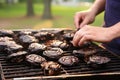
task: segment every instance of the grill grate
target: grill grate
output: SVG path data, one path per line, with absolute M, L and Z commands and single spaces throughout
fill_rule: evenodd
M 2 73 L 2 77 L 6 78 L 5 79 L 5 80 L 9 80 L 15 78 L 22 78 L 26 77 L 26 79 L 31 77 L 34 78 L 38 77 L 41 78 L 56 78 L 69 77 L 73 76 L 71 77 L 79 76 L 79 77 L 83 76 L 87 76 L 102 75 L 116 75 L 114 74 L 120 75 L 120 59 L 110 53 L 106 51 L 105 52 L 101 52 L 102 55 L 107 56 L 110 58 L 111 58 L 111 62 L 108 64 L 107 64 L 105 68 L 99 69 L 95 69 L 88 67 L 85 63 L 81 61 L 77 66 L 69 67 L 62 67 L 66 70 L 64 71 L 61 71 L 60 75 L 56 76 L 52 77 L 54 76 L 45 76 L 43 75 L 43 71 L 39 68 L 38 67 L 28 66 L 23 63 L 19 64 L 14 63 L 10 63 L 5 60 L 6 56 L 5 54 L 1 53 L 0 54 L 0 58 Z M 65 74 L 65 71 L 68 73 L 69 74 Z
M 120 58 L 119 58 L 116 56 L 107 51 L 103 50 L 100 53 L 101 55 L 106 56 L 110 58 L 111 58 L 111 62 L 108 64 L 105 65 L 107 66 L 101 69 L 95 69 L 91 68 L 88 66 L 87 66 L 85 62 L 81 61 L 80 62 L 77 66 L 67 67 L 63 67 L 63 71 L 61 71 L 61 73 L 59 75 L 55 76 L 44 76 L 43 73 L 42 69 L 38 67 L 30 66 L 26 65 L 25 61 L 24 63 L 19 63 L 21 64 L 7 62 L 6 59 L 7 54 L 3 53 L 0 53 L 0 75 L 1 73 L 0 78 L 1 78 L 0 80 L 40 80 L 55 79 L 53 80 L 60 79 L 64 79 L 66 80 L 66 78 L 69 80 L 79 80 L 75 78 L 80 78 L 80 80 L 88 80 L 90 79 L 87 77 L 93 77 L 90 80 L 92 80 L 96 79 L 96 78 L 96 77 L 100 76 L 100 79 L 101 80 L 101 76 L 106 78 L 107 76 L 111 76 L 106 80 L 111 80 L 115 79 L 114 80 L 120 79 L 118 78 L 120 75 Z M 61 29 L 58 29 L 58 32 L 57 34 L 56 32 L 57 30 L 50 30 L 50 32 L 54 32 L 59 36 L 59 35 L 63 34 L 61 33 Z M 97 49 L 103 49 L 99 47 L 95 45 Z M 70 32 L 71 32 L 71 30 L 69 31 L 70 30 L 65 30 L 67 32 L 65 33 Z M 17 30 L 13 31 L 16 33 L 22 30 L 15 31 Z M 60 31 L 60 34 L 58 35 L 58 34 Z M 112 75 L 114 78 L 112 79 Z M 31 30 L 34 32 L 36 31 Z M 97 80 L 99 80 L 99 79 L 98 77 Z M 84 77 L 85 79 L 82 78 Z

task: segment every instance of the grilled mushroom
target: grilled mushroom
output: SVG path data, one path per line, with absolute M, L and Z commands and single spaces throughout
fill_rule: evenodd
M 36 38 L 35 40 L 35 37 L 28 35 L 23 35 L 19 37 L 19 38 L 22 43 L 29 43 L 38 42 Z
M 65 56 L 61 57 L 58 61 L 59 63 L 65 66 L 73 66 L 78 64 L 79 60 L 77 57 L 73 56 Z
M 11 42 L 9 43 L 16 43 L 14 41 L 8 41 L 10 40 L 2 37 L 0 39 L 0 50 L 1 52 L 5 52 L 6 48 L 8 48 L 9 44 L 7 43 Z
M 57 59 L 62 56 L 63 52 L 63 50 L 59 48 L 52 48 L 48 50 L 45 50 L 43 53 L 44 56 L 50 59 Z
M 18 44 L 15 44 L 17 43 L 13 41 L 10 41 L 6 42 L 7 47 L 5 49 L 7 52 L 9 54 L 20 51 L 23 49 L 23 46 L 22 46 Z
M 51 47 L 57 47 L 63 49 L 63 50 L 67 50 L 69 48 L 69 44 L 65 43 L 67 42 L 58 41 L 60 40 L 55 40 L 51 43 Z
M 47 62 L 43 62 L 41 65 L 42 68 L 44 72 L 44 75 L 50 75 L 48 76 L 57 75 L 60 73 L 61 69 L 61 65 L 55 62 L 51 61 Z
M 32 32 L 27 30 L 23 30 L 23 31 L 18 32 L 17 36 L 20 37 L 18 36 L 25 35 L 32 35 Z
M 27 56 L 27 52 L 25 51 L 21 51 L 19 52 L 10 54 L 9 56 L 8 54 L 7 60 L 11 62 L 19 63 L 24 61 L 25 59 L 26 54 Z
M 85 60 L 90 67 L 97 68 L 102 68 L 104 66 L 105 68 L 105 65 L 109 62 L 110 62 L 111 59 L 107 57 L 100 56 L 94 55 L 95 56 L 90 56 L 88 60 Z
M 26 48 L 32 43 L 38 42 L 38 41 L 35 37 L 28 35 L 23 35 L 19 37 L 19 40 L 22 45 Z
M 0 37 L 8 36 L 9 37 L 13 37 L 14 32 L 11 30 L 6 30 L 2 29 L 4 30 L 0 30 Z
M 30 53 L 39 53 L 45 50 L 46 50 L 47 46 L 43 44 L 35 43 L 33 43 L 29 45 L 28 49 Z
M 98 50 L 92 47 L 85 47 L 87 48 L 83 48 L 78 50 L 73 50 L 73 54 L 76 56 L 81 58 L 88 57 L 96 53 L 97 51 Z
M 7 44 L 4 42 L 0 42 L 0 52 L 5 52 L 5 48 L 7 48 Z
M 32 65 L 39 66 L 41 66 L 39 65 L 47 60 L 41 56 L 35 54 L 31 54 L 26 56 L 26 61 Z
M 70 41 L 73 39 L 75 33 L 73 32 L 69 32 L 71 33 L 65 33 L 63 36 L 65 40 Z
M 50 39 L 54 37 L 54 34 L 47 32 L 39 32 L 33 35 L 37 38 L 37 39 L 41 41 L 45 41 Z
M 9 37 L 0 37 L 0 42 L 11 41 L 13 41 L 13 38 Z

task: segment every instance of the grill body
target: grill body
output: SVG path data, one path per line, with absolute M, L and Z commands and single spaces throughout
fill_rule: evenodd
M 65 70 L 61 71 L 60 75 L 52 76 L 44 76 L 43 73 L 42 69 L 40 67 L 30 66 L 26 65 L 26 63 L 19 63 L 21 64 L 7 62 L 6 59 L 7 54 L 3 53 L 0 53 L 0 71 L 1 75 L 0 76 L 1 80 L 49 80 L 47 79 L 54 80 L 61 79 L 64 80 L 91 80 L 95 79 L 99 80 L 103 79 L 104 80 L 119 80 L 120 78 L 119 79 L 120 73 L 120 58 L 114 55 L 108 51 L 104 50 L 100 53 L 104 56 L 109 56 L 107 57 L 111 58 L 111 62 L 108 64 L 105 65 L 107 66 L 100 69 L 94 69 L 89 67 L 86 63 L 81 61 L 77 66 L 67 67 L 63 67 L 63 69 Z M 101 47 L 97 46 L 97 48 L 102 49 Z M 93 44 L 94 45 L 96 46 L 97 45 Z

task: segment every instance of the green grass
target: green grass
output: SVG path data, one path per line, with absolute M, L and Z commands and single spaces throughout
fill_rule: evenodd
M 31 28 L 37 24 L 43 23 L 45 21 L 41 19 L 42 14 L 43 12 L 43 8 L 44 8 L 43 4 L 39 4 L 39 3 L 34 4 L 35 17 L 26 18 L 25 15 L 26 17 L 26 4 L 24 3 L 18 3 L 20 4 L 9 5 L 5 5 L 1 8 L 0 9 L 0 20 L 2 20 L 2 19 L 10 21 L 11 24 L 13 24 L 13 26 L 4 27 L 6 28 L 4 29 L 20 29 Z M 52 9 L 53 20 L 52 18 L 53 26 L 51 27 L 56 28 L 74 28 L 74 24 L 73 19 L 74 15 L 77 11 L 81 11 L 86 10 L 90 7 L 82 6 L 73 7 L 67 6 L 69 7 L 65 6 L 54 6 L 56 5 L 52 6 L 51 10 Z M 91 25 L 100 26 L 102 24 L 103 20 L 103 13 L 101 14 L 98 16 L 97 15 L 96 21 Z M 28 25 L 26 28 L 25 25 Z M 16 26 L 14 26 L 14 25 L 18 25 Z M 43 27 L 44 29 L 44 26 Z

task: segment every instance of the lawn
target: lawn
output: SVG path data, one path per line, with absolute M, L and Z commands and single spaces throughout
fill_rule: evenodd
M 32 29 L 49 28 L 70 28 L 74 29 L 74 24 L 73 19 L 75 12 L 85 10 L 89 8 L 91 6 L 73 6 L 75 7 L 71 6 L 60 6 L 52 5 L 52 13 L 53 19 L 49 20 L 44 20 L 41 18 L 43 10 L 43 4 L 35 3 L 34 6 L 35 16 L 33 17 L 26 17 L 26 4 L 24 3 L 20 3 L 18 4 L 10 5 L 6 6 L 6 5 L 1 8 L 0 9 L 0 27 L 6 29 L 30 29 L 28 28 Z M 91 25 L 100 26 L 102 24 L 103 20 L 103 13 L 98 16 L 97 15 L 96 21 Z

